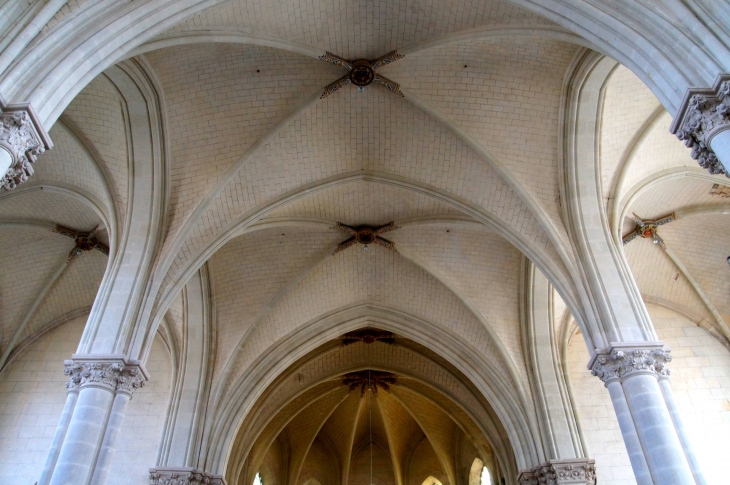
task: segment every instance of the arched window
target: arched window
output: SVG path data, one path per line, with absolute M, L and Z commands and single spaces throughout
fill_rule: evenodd
M 253 485 L 263 485 L 262 479 L 261 478 L 260 473 L 257 473 L 254 480 Z
M 491 475 L 490 474 L 486 466 L 484 466 L 481 473 L 480 480 L 480 485 L 492 485 Z
M 493 484 L 489 470 L 479 458 L 475 458 L 475 459 L 470 470 L 469 479 L 469 485 L 493 485 Z
M 442 484 L 439 480 L 432 476 L 428 476 L 422 483 L 422 485 L 442 485 Z

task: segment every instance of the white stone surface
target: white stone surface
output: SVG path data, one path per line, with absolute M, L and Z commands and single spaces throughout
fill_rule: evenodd
M 65 383 L 68 378 L 64 375 L 62 361 L 74 353 L 85 324 L 85 318 L 78 318 L 51 331 L 32 344 L 11 366 L 0 375 L 0 482 L 4 485 L 32 485 L 39 477 L 66 400 Z
M 670 379 L 675 399 L 708 483 L 712 485 L 723 485 L 726 481 L 725 454 L 730 442 L 730 352 L 704 330 L 671 310 L 651 304 L 648 308 L 660 339 L 672 348 L 673 361 L 668 365 L 672 372 Z M 579 335 L 571 343 L 568 356 L 570 368 L 570 377 L 576 398 L 576 404 L 591 455 L 596 460 L 597 476 L 601 485 L 627 485 L 636 483 L 607 390 L 601 381 L 591 375 L 585 367 L 588 357 Z
M 154 341 L 145 367 L 151 376 L 143 388 L 136 390 L 126 409 L 126 413 L 112 463 L 108 485 L 149 485 L 149 468 L 154 466 L 164 422 L 170 393 L 172 362 L 162 340 L 157 336 Z

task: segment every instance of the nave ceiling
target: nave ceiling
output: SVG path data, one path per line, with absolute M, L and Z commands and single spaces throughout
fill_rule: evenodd
M 344 310 L 376 308 L 442 327 L 470 344 L 501 378 L 499 386 L 527 408 L 530 394 L 520 327 L 520 295 L 524 255 L 542 269 L 579 320 L 584 320 L 582 292 L 562 197 L 562 112 L 568 70 L 590 44 L 539 15 L 504 2 L 452 2 L 451 15 L 440 15 L 444 2 L 357 2 L 311 9 L 292 1 L 272 10 L 250 2 L 232 1 L 205 10 L 141 44 L 125 63 L 145 72 L 159 97 L 166 177 L 161 248 L 154 265 L 150 315 L 157 323 L 165 318 L 180 342 L 184 318 L 181 290 L 192 274 L 205 264 L 209 275 L 216 333 L 211 406 L 234 399 L 238 385 L 258 359 L 285 337 Z M 16 333 L 15 351 L 50 328 L 90 310 L 110 259 L 92 250 L 71 263 L 35 310 L 32 304 L 73 248 L 73 241 L 48 230 L 57 223 L 83 231 L 99 226 L 101 240 L 116 250 L 129 217 L 131 165 L 129 102 L 110 76 L 102 72 L 79 93 L 50 131 L 55 147 L 38 159 L 35 178 L 14 192 L 0 194 L 1 323 L 3 352 Z M 631 213 L 650 219 L 674 212 L 681 218 L 657 229 L 675 258 L 647 239 L 638 238 L 624 247 L 626 258 L 645 300 L 675 308 L 728 342 L 730 312 L 728 199 L 710 192 L 728 179 L 701 171 L 683 144 L 667 132 L 671 117 L 640 79 L 621 65 L 607 78 L 601 123 L 600 154 L 604 207 L 616 241 L 635 227 Z M 348 59 L 374 58 L 396 49 L 406 56 L 381 71 L 401 87 L 403 99 L 374 84 L 361 91 L 350 85 L 322 100 L 322 89 L 344 71 L 316 58 L 327 50 Z M 330 228 L 336 223 L 377 226 L 393 221 L 399 228 L 386 235 L 398 251 L 358 245 L 331 255 L 347 236 Z

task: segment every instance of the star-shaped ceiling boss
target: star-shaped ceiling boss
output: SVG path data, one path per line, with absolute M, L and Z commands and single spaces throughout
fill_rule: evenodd
M 380 84 L 393 93 L 402 97 L 404 96 L 398 84 L 375 72 L 379 68 L 392 63 L 405 57 L 396 51 L 393 51 L 380 57 L 373 61 L 362 59 L 351 61 L 347 60 L 328 52 L 318 58 L 320 59 L 346 69 L 350 72 L 347 74 L 325 87 L 320 99 L 323 99 L 333 94 L 346 85 L 351 83 L 358 86 L 359 90 L 372 83 Z
M 359 243 L 364 245 L 363 249 L 367 250 L 369 244 L 376 244 L 393 251 L 397 251 L 394 243 L 385 239 L 379 235 L 399 228 L 392 221 L 385 225 L 375 228 L 365 225 L 354 227 L 338 223 L 330 228 L 332 229 L 347 233 L 352 235 L 352 237 L 339 244 L 333 255 Z
M 654 243 L 657 244 L 666 250 L 667 249 L 665 243 L 657 232 L 658 226 L 677 220 L 676 213 L 672 213 L 656 220 L 643 220 L 635 214 L 633 214 L 633 218 L 637 225 L 635 229 L 622 238 L 623 245 L 625 245 L 637 237 L 648 238 L 652 238 Z
M 69 262 L 76 257 L 82 254 L 83 251 L 91 251 L 95 249 L 108 256 L 109 254 L 109 247 L 105 244 L 99 242 L 97 238 L 98 226 L 87 232 L 79 231 L 60 225 L 56 225 L 56 227 L 51 231 L 74 239 L 76 244 L 69 254 L 67 260 Z

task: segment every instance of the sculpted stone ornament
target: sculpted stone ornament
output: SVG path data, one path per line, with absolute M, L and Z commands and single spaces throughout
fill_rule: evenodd
M 350 234 L 352 237 L 341 243 L 339 243 L 337 249 L 332 253 L 334 255 L 358 243 L 363 244 L 363 249 L 367 250 L 370 244 L 375 244 L 392 251 L 397 251 L 394 243 L 381 237 L 381 234 L 395 230 L 400 228 L 392 222 L 379 227 L 361 226 L 353 227 L 337 222 L 331 229 Z
M 68 392 L 77 392 L 85 387 L 99 387 L 116 394 L 125 394 L 131 397 L 135 390 L 144 386 L 144 383 L 149 377 L 140 362 L 128 360 L 122 355 L 73 355 L 72 359 L 64 362 L 65 367 L 64 374 L 69 376 L 69 381 L 66 385 Z
M 724 174 L 730 178 L 730 174 L 711 149 L 711 139 L 723 130 L 730 129 L 730 74 L 719 75 L 714 88 L 706 89 L 695 88 L 689 89 L 678 111 L 670 130 L 692 150 L 691 157 L 712 174 Z
M 0 187 L 5 190 L 12 190 L 22 183 L 26 182 L 34 172 L 32 165 L 38 156 L 48 149 L 52 148 L 52 142 L 29 104 L 6 105 L 4 99 L 0 98 L 0 161 L 5 160 L 0 165 L 4 170 L 7 166 L 5 173 L 0 174 Z
M 522 471 L 518 479 L 519 485 L 562 485 L 566 484 L 577 485 L 596 485 L 595 465 L 595 461 L 590 459 L 579 459 L 555 460 L 541 465 L 531 470 Z
M 159 467 L 150 469 L 150 485 L 227 485 L 225 480 L 222 476 L 212 475 L 194 468 L 184 467 Z
M 637 237 L 648 238 L 652 238 L 654 243 L 667 250 L 665 242 L 659 235 L 657 231 L 658 227 L 659 226 L 678 220 L 678 218 L 675 212 L 655 220 L 642 219 L 634 213 L 633 217 L 636 224 L 636 228 L 622 238 L 623 245 L 626 245 Z
M 351 61 L 347 60 L 329 52 L 325 52 L 319 59 L 350 71 L 325 87 L 320 99 L 326 98 L 338 91 L 343 87 L 351 83 L 362 89 L 374 82 L 384 87 L 394 94 L 403 97 L 399 84 L 377 73 L 376 70 L 382 67 L 390 64 L 405 57 L 396 51 L 392 51 L 380 57 L 373 61 L 362 59 Z
M 614 381 L 622 381 L 634 375 L 641 374 L 650 374 L 660 378 L 668 378 L 670 371 L 665 365 L 671 361 L 670 348 L 640 348 L 632 346 L 621 348 L 613 348 L 610 353 L 598 354 L 591 366 L 591 374 L 600 378 L 606 385 Z
M 71 261 L 85 251 L 87 252 L 95 249 L 108 256 L 109 254 L 109 246 L 100 242 L 97 237 L 98 231 L 98 225 L 90 231 L 86 232 L 82 231 L 78 231 L 61 225 L 57 225 L 51 232 L 57 233 L 74 239 L 76 244 L 67 257 L 67 261 Z

